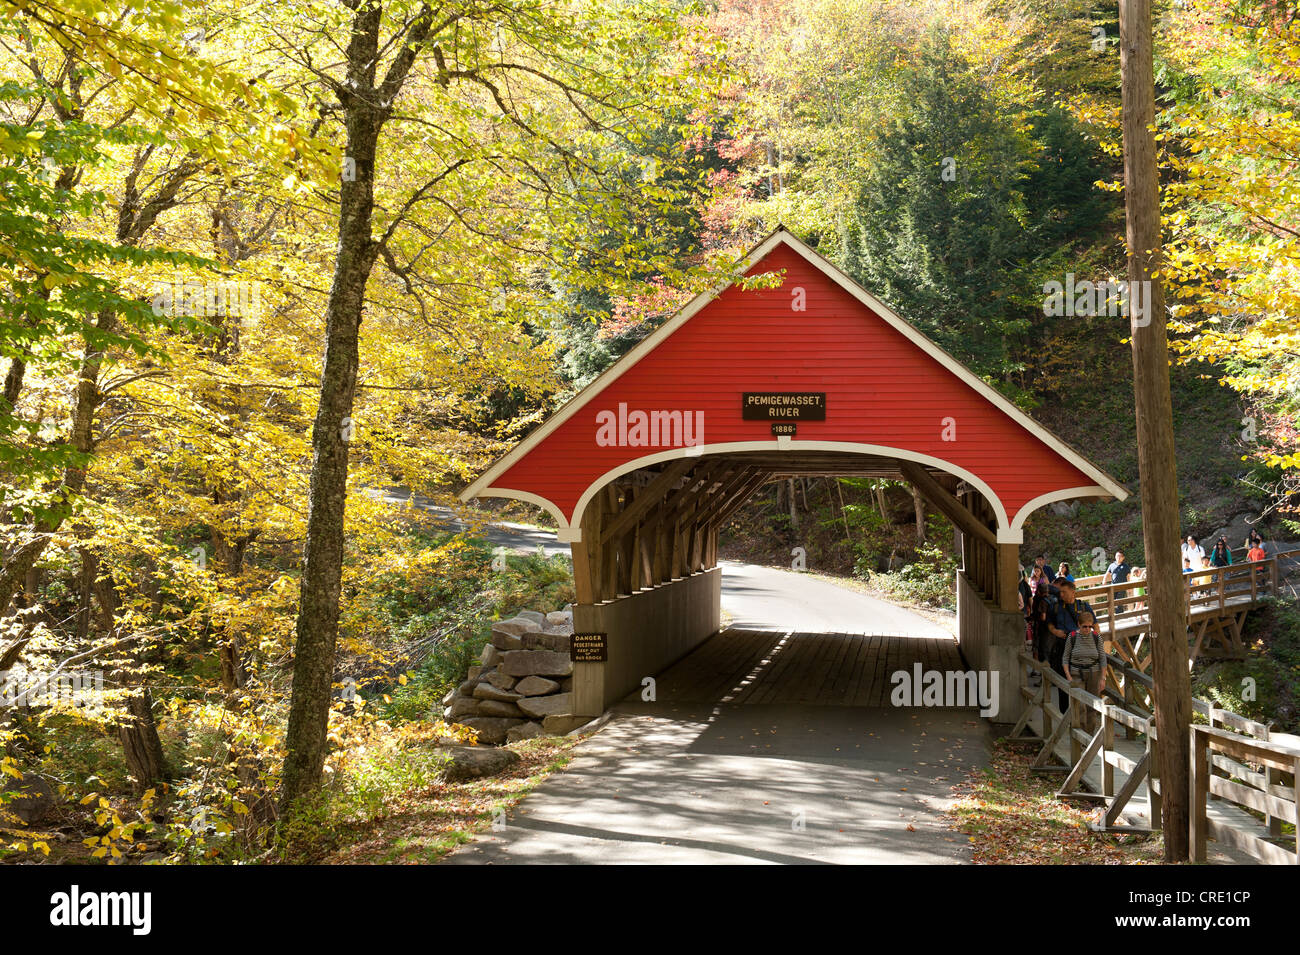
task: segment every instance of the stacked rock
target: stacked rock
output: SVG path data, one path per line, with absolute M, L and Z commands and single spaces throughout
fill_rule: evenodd
M 569 651 L 573 625 L 571 608 L 546 614 L 528 610 L 495 622 L 480 657 L 480 664 L 469 668 L 467 679 L 444 698 L 443 719 L 473 728 L 482 743 L 499 744 L 546 735 L 562 735 L 584 724 L 589 719 L 572 715 L 572 662 Z

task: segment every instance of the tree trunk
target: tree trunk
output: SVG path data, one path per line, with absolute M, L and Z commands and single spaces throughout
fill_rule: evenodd
M 1189 858 L 1189 732 L 1191 705 L 1179 540 L 1180 529 L 1164 294 L 1160 279 L 1151 277 L 1162 261 L 1158 171 L 1154 133 L 1154 91 L 1150 1 L 1120 0 L 1121 63 L 1128 260 L 1129 283 L 1149 283 L 1145 315 L 1133 315 L 1132 338 L 1137 435 L 1152 642 L 1154 697 L 1163 812 L 1162 819 L 1166 863 Z
M 98 387 L 98 379 L 104 354 L 87 346 L 82 359 L 75 388 L 69 441 L 75 450 L 87 456 L 94 451 L 93 423 L 101 398 Z M 53 535 L 62 525 L 65 512 L 56 512 L 53 516 L 39 520 L 33 530 L 32 537 L 11 554 L 0 572 L 0 614 L 7 608 L 20 588 L 22 582 L 40 558 Z M 55 500 L 66 504 L 81 493 L 85 486 L 87 470 L 85 466 L 70 466 L 65 471 Z M 113 333 L 117 326 L 117 316 L 113 311 L 100 312 L 96 325 L 100 332 Z
M 161 744 L 152 712 L 152 697 L 147 687 L 129 697 L 126 704 L 129 715 L 117 727 L 128 769 L 133 779 L 133 784 L 136 794 L 140 795 L 156 783 L 167 778 L 167 774 Z
M 80 603 L 77 619 L 77 639 L 83 642 L 89 637 L 95 594 L 95 582 L 97 574 L 97 559 L 89 549 L 79 548 L 78 552 L 81 560 L 80 589 Z
M 788 498 L 790 522 L 792 531 L 797 534 L 799 531 L 799 520 L 795 484 L 795 479 L 792 478 L 788 480 Z
M 911 490 L 913 499 L 916 527 L 916 541 L 918 546 L 924 543 L 926 538 L 925 509 L 925 505 L 924 498 L 919 490 L 914 485 Z
M 346 155 L 355 161 L 355 177 L 342 180 L 336 263 L 326 311 L 326 341 L 318 412 L 313 427 L 313 457 L 300 603 L 295 642 L 293 688 L 286 740 L 282 801 L 286 809 L 319 786 L 327 751 L 327 727 L 335 660 L 344 541 L 344 525 L 351 418 L 359 364 L 359 337 L 365 289 L 379 249 L 371 233 L 374 203 L 373 176 L 379 134 L 386 114 L 373 98 L 382 6 L 368 3 L 355 13 L 347 55 L 350 95 L 345 95 Z

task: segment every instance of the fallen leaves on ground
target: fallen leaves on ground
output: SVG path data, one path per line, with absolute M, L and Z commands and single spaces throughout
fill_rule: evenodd
M 1087 825 L 1097 815 L 1098 807 L 1060 800 L 1055 794 L 1059 774 L 1048 776 L 1031 773 L 1032 755 L 1023 748 L 1000 741 L 994 746 L 989 767 L 973 770 L 964 782 L 952 788 L 958 800 L 947 812 L 952 828 L 969 836 L 975 864 L 1083 864 L 1104 865 L 1161 864 L 1163 848 L 1160 836 L 1116 835 L 1091 832 Z

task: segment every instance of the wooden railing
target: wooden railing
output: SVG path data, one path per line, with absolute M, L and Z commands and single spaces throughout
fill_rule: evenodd
M 1300 551 L 1287 551 L 1259 561 L 1199 570 L 1183 574 L 1184 606 L 1189 622 L 1197 625 L 1193 637 L 1195 648 L 1194 658 L 1202 654 L 1238 658 L 1245 653 L 1240 641 L 1240 627 L 1245 613 L 1264 597 L 1281 593 L 1282 567 L 1287 563 L 1297 563 L 1295 557 Z M 1115 650 L 1133 665 L 1143 667 L 1149 637 L 1148 629 L 1148 583 L 1144 580 L 1108 584 L 1090 583 L 1101 578 L 1087 578 L 1076 582 L 1076 596 L 1090 605 L 1096 616 L 1099 630 L 1114 643 Z
M 1105 805 L 1100 821 L 1092 827 L 1100 831 L 1149 831 L 1120 823 L 1121 813 L 1143 782 L 1148 782 L 1152 819 L 1160 819 L 1156 730 L 1149 713 L 1135 712 L 1123 704 L 1126 694 L 1121 687 L 1118 696 L 1108 683 L 1105 698 L 1095 696 L 1053 671 L 1048 664 L 1036 660 L 1026 651 L 1021 654 L 1022 662 L 1041 677 L 1038 688 L 1021 688 L 1027 705 L 1009 737 L 1015 742 L 1030 742 L 1040 746 L 1032 765 L 1043 772 L 1066 771 L 1066 776 L 1056 795 L 1060 798 L 1094 800 Z M 1116 748 L 1117 729 L 1128 739 L 1143 739 L 1143 754 L 1136 761 Z M 1082 789 L 1085 775 L 1096 759 L 1101 759 L 1101 792 L 1094 793 Z M 1064 739 L 1069 741 L 1070 761 L 1068 767 L 1054 767 L 1055 748 Z M 1042 734 L 1037 737 L 1020 737 L 1036 709 L 1041 714 Z M 1067 712 L 1062 712 L 1055 703 L 1058 689 L 1068 694 Z M 1086 713 L 1096 713 L 1097 729 L 1090 735 L 1085 729 Z M 1122 786 L 1116 789 L 1115 769 L 1128 774 Z M 1123 661 L 1116 660 L 1116 666 L 1123 668 Z
M 1208 838 L 1232 845 L 1266 864 L 1300 864 L 1300 840 L 1295 837 L 1300 821 L 1300 748 L 1284 742 L 1253 739 L 1230 730 L 1212 726 L 1192 725 L 1191 730 L 1191 801 L 1190 842 L 1193 861 L 1206 861 Z M 1213 795 L 1262 816 L 1268 831 L 1268 839 L 1208 817 L 1208 801 Z M 1274 840 L 1282 838 L 1284 823 L 1293 827 L 1289 834 L 1295 845 L 1289 851 Z M 1215 769 L 1225 774 L 1216 776 Z
M 1284 564 L 1300 565 L 1300 550 L 1280 551 L 1266 557 L 1264 561 L 1252 562 L 1247 560 L 1247 549 L 1243 548 L 1232 549 L 1233 564 L 1229 566 L 1237 567 L 1253 563 L 1257 565 L 1276 560 Z M 1105 573 L 1074 577 L 1077 589 L 1102 587 Z
M 1162 814 L 1158 757 L 1158 738 L 1151 704 L 1152 678 L 1114 654 L 1106 655 L 1107 685 L 1100 698 L 1071 683 L 1026 652 L 1021 655 L 1022 662 L 1041 677 L 1039 687 L 1020 689 L 1027 705 L 1010 739 L 1040 746 L 1032 764 L 1041 771 L 1066 772 L 1057 797 L 1101 802 L 1104 810 L 1093 828 L 1100 831 L 1150 831 L 1121 823 L 1123 811 L 1144 781 L 1148 788 L 1150 825 L 1159 829 Z M 1237 847 L 1261 861 L 1274 864 L 1300 863 L 1300 844 L 1292 851 L 1277 842 L 1294 834 L 1300 816 L 1300 746 L 1270 739 L 1268 726 L 1193 697 L 1193 710 L 1209 722 L 1192 726 L 1192 851 L 1197 862 L 1205 859 L 1207 837 Z M 1208 799 L 1219 798 L 1261 818 L 1268 837 L 1253 834 L 1248 826 L 1235 826 L 1209 818 Z M 1100 792 L 1084 791 L 1085 774 L 1097 759 L 1101 759 Z M 1117 739 L 1120 732 L 1128 741 L 1140 741 L 1143 749 L 1136 759 L 1119 750 Z M 1055 749 L 1062 739 L 1069 740 L 1069 765 L 1054 767 Z M 1042 736 L 1021 737 L 1035 711 L 1041 714 Z M 1069 704 L 1064 714 L 1054 703 L 1057 689 L 1067 693 Z M 1085 730 L 1085 713 L 1097 714 L 1097 727 L 1091 734 Z M 1128 775 L 1117 788 L 1116 768 Z
M 1241 602 L 1254 602 L 1263 596 L 1278 593 L 1280 586 L 1279 561 L 1288 557 L 1290 553 L 1271 557 L 1261 561 L 1198 570 L 1183 574 L 1184 604 L 1190 616 L 1203 609 L 1225 609 L 1234 598 L 1250 598 Z M 1148 584 L 1147 580 L 1129 581 L 1122 583 L 1084 585 L 1076 581 L 1076 596 L 1092 605 L 1097 615 L 1099 624 L 1106 624 L 1112 632 L 1125 623 L 1145 617 Z

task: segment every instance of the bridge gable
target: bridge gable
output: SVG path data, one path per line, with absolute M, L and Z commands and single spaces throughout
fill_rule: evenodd
M 585 503 L 614 476 L 655 462 L 696 455 L 750 451 L 830 451 L 871 454 L 914 462 L 960 477 L 983 494 L 996 515 L 1000 539 L 1019 540 L 1019 527 L 1033 509 L 1052 500 L 1086 496 L 1128 496 L 1122 486 L 1019 410 L 824 259 L 786 232 L 778 232 L 756 249 L 743 265 L 744 274 L 781 272 L 780 287 L 746 290 L 736 285 L 695 301 L 612 367 L 462 494 L 517 497 L 544 506 L 560 521 L 562 536 L 572 540 Z M 742 395 L 752 393 L 824 393 L 825 420 L 799 420 L 794 437 L 774 437 L 770 421 L 742 418 Z

